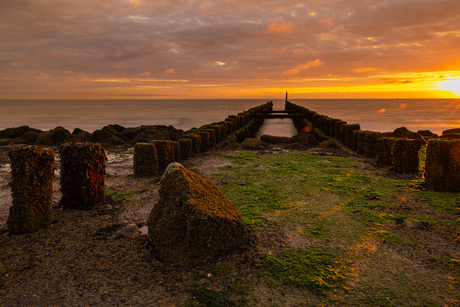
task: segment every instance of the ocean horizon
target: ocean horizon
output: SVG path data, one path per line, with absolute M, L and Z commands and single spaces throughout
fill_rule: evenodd
M 0 130 L 7 128 L 24 125 L 43 130 L 47 130 L 60 126 L 72 131 L 77 128 L 91 132 L 109 124 L 117 124 L 127 127 L 134 127 L 142 125 L 171 125 L 179 129 L 187 130 L 194 127 L 199 127 L 205 124 L 223 120 L 230 115 L 234 115 L 266 102 L 266 99 L 1 99 Z M 294 103 L 323 115 L 344 120 L 350 123 L 359 123 L 362 129 L 383 132 L 392 131 L 399 127 L 406 127 L 411 131 L 424 130 L 429 130 L 440 135 L 443 130 L 460 127 L 460 99 L 289 99 Z M 280 135 L 291 134 L 292 128 L 291 120 L 266 120 L 266 127 L 273 125 L 271 134 Z M 284 99 L 273 99 L 275 109 L 284 109 Z

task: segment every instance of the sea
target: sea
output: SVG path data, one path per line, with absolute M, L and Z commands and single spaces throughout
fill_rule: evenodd
M 25 125 L 45 131 L 60 126 L 72 132 L 76 127 L 91 132 L 109 124 L 117 124 L 127 127 L 136 127 L 142 125 L 170 125 L 184 130 L 223 120 L 229 115 L 234 115 L 267 102 L 263 99 L 135 99 L 122 100 L 100 99 L 66 99 L 42 100 L 34 99 L 18 100 L 0 99 L 0 130 Z M 429 130 L 440 135 L 443 130 L 460 127 L 460 99 L 291 99 L 291 102 L 330 117 L 339 119 L 352 123 L 360 123 L 361 129 L 382 132 L 392 131 L 399 127 L 407 127 L 410 131 Z M 290 136 L 296 132 L 290 119 L 271 119 L 265 121 L 259 134 Z M 273 99 L 274 109 L 284 110 L 284 99 Z

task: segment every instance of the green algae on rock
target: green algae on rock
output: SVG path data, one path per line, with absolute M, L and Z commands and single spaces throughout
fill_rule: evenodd
M 175 263 L 184 266 L 191 266 L 199 264 L 206 260 L 231 251 L 246 243 L 248 239 L 247 230 L 237 209 L 219 188 L 210 181 L 204 179 L 192 172 L 187 170 L 180 163 L 172 163 L 168 167 L 160 183 L 160 201 L 153 207 L 148 220 L 148 236 L 165 261 Z

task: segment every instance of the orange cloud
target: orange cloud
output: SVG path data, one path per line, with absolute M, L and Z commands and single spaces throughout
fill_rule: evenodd
M 168 69 L 164 71 L 166 72 L 164 73 L 168 74 L 172 74 L 176 71 L 173 69 Z
M 281 49 L 276 52 L 276 54 L 280 54 L 285 52 L 287 50 L 284 48 Z
M 376 71 L 380 70 L 379 68 L 371 67 L 359 67 L 361 68 L 357 68 L 350 70 L 353 72 L 363 72 Z
M 275 21 L 275 22 L 270 23 L 265 30 L 266 33 L 275 34 L 289 34 L 293 32 L 293 29 L 294 27 L 291 20 L 288 24 L 279 24 L 279 21 Z
M 303 49 L 300 48 L 296 49 L 292 52 L 295 54 L 299 55 L 304 53 L 306 51 Z
M 49 51 L 45 53 L 42 52 L 42 51 L 38 51 L 36 52 L 37 56 L 42 57 L 48 57 L 57 58 L 61 58 L 61 56 L 59 52 L 55 51 Z
M 139 73 L 139 76 L 150 76 L 151 75 L 150 72 L 147 71 L 143 73 Z
M 325 63 L 324 61 L 322 62 L 321 63 L 320 59 L 317 59 L 313 61 L 308 61 L 307 63 L 297 66 L 293 69 L 288 70 L 283 72 L 282 75 L 294 75 L 298 73 L 302 70 L 306 70 L 314 66 L 319 66 Z

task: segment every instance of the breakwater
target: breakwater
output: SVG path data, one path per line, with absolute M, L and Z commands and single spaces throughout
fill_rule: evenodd
M 361 130 L 359 123 L 350 124 L 340 119 L 327 116 L 286 101 L 284 109 L 298 113 L 305 116 L 293 118 L 294 123 L 299 132 L 312 132 L 317 138 L 324 139 L 328 137 L 332 137 L 340 141 L 349 148 L 359 154 L 375 159 L 378 166 L 383 167 L 388 167 L 396 173 L 408 173 L 415 174 L 420 172 L 420 151 L 422 147 L 426 148 L 426 163 L 424 172 L 425 182 L 425 188 L 436 191 L 455 192 L 460 192 L 460 129 L 445 130 L 441 138 L 427 130 L 415 132 L 410 131 L 404 127 L 399 128 L 391 132 L 384 133 L 366 130 Z
M 273 103 L 269 102 L 235 115 L 230 115 L 225 120 L 204 125 L 199 128 L 194 128 L 186 132 L 171 127 L 159 126 L 152 126 L 132 128 L 125 128 L 118 125 L 109 125 L 92 133 L 76 129 L 72 134 L 60 126 L 44 133 L 25 126 L 0 130 L 0 135 L 14 138 L 12 144 L 29 140 L 36 145 L 18 146 L 9 151 L 12 173 L 12 182 L 11 182 L 13 201 L 7 223 L 10 234 L 23 234 L 37 231 L 51 225 L 54 171 L 54 150 L 44 149 L 41 145 L 59 145 L 60 161 L 60 183 L 62 195 L 59 204 L 62 209 L 92 210 L 105 199 L 105 180 L 107 159 L 104 148 L 101 144 L 95 144 L 86 140 L 102 139 L 107 145 L 117 146 L 127 142 L 134 143 L 133 173 L 137 177 L 148 177 L 157 176 L 171 163 L 185 159 L 199 152 L 205 152 L 209 149 L 218 145 L 222 147 L 229 143 L 243 140 L 248 137 L 253 137 L 263 123 L 263 119 L 254 118 L 255 114 L 273 109 Z

